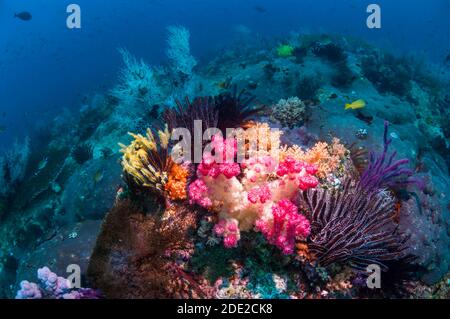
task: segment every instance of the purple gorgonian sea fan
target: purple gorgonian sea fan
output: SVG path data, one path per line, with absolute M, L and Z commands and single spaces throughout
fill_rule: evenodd
M 395 159 L 397 152 L 395 151 L 389 154 L 389 147 L 392 142 L 392 138 L 388 138 L 388 133 L 389 121 L 384 121 L 384 134 L 383 139 L 384 145 L 383 152 L 376 154 L 374 151 L 370 152 L 369 164 L 365 171 L 361 175 L 359 186 L 367 192 L 375 192 L 381 189 L 389 188 L 390 189 L 396 189 L 406 187 L 407 185 L 414 184 L 423 189 L 423 181 L 412 177 L 415 172 L 405 166 L 409 163 L 409 159 Z

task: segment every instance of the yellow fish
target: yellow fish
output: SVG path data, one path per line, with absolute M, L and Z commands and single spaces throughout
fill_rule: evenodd
M 364 108 L 366 106 L 366 102 L 364 100 L 360 99 L 355 101 L 350 104 L 351 103 L 346 103 L 345 106 L 345 110 L 349 109 L 353 109 L 354 110 Z

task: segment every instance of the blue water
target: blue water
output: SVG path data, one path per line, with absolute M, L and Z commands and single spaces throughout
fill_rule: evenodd
M 66 7 L 71 1 L 37 0 L 2 0 L 0 4 L 0 111 L 5 113 L 0 122 L 6 129 L 0 136 L 0 145 L 5 145 L 13 138 L 27 134 L 28 129 L 38 120 L 44 121 L 66 108 L 79 108 L 83 95 L 110 88 L 115 81 L 120 63 L 116 48 L 125 47 L 151 64 L 164 63 L 165 57 L 166 26 L 173 24 L 184 24 L 191 32 L 191 46 L 193 55 L 200 59 L 234 39 L 233 26 L 243 25 L 264 36 L 286 35 L 292 31 L 321 32 L 333 32 L 358 36 L 400 53 L 423 53 L 432 61 L 441 62 L 450 51 L 450 0 L 426 0 L 377 0 L 382 8 L 382 29 L 370 31 L 366 26 L 366 7 L 371 1 L 344 0 L 340 1 L 326 0 L 249 0 L 245 1 L 235 0 L 220 1 L 202 0 L 76 0 L 82 10 L 82 30 L 69 30 L 66 26 Z M 34 16 L 30 22 L 13 18 L 14 12 L 28 11 Z

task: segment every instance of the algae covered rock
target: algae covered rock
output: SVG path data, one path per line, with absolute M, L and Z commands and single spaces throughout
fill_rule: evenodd
M 92 160 L 87 163 L 80 169 L 73 174 L 67 182 L 62 198 L 62 204 L 64 211 L 64 215 L 60 218 L 66 221 L 73 221 L 89 219 L 95 220 L 102 219 L 106 213 L 113 205 L 116 194 L 122 183 L 121 176 L 121 167 L 116 157 L 109 157 Z
M 34 280 L 38 269 L 45 266 L 50 267 L 60 274 L 67 274 L 67 267 L 70 265 L 76 265 L 80 267 L 81 273 L 81 279 L 84 284 L 86 277 L 85 275 L 90 257 L 94 247 L 101 223 L 100 221 L 87 221 L 67 226 L 55 231 L 49 235 L 48 239 L 37 246 L 34 250 L 18 259 L 17 263 L 16 282 L 12 290 L 9 292 L 13 298 L 21 280 Z

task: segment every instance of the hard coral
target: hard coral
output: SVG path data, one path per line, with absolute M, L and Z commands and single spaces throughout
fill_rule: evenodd
M 275 119 L 279 121 L 282 126 L 286 126 L 290 128 L 301 125 L 305 119 L 305 115 L 306 107 L 304 103 L 297 97 L 291 97 L 287 99 L 281 99 L 274 107 L 272 115 Z

